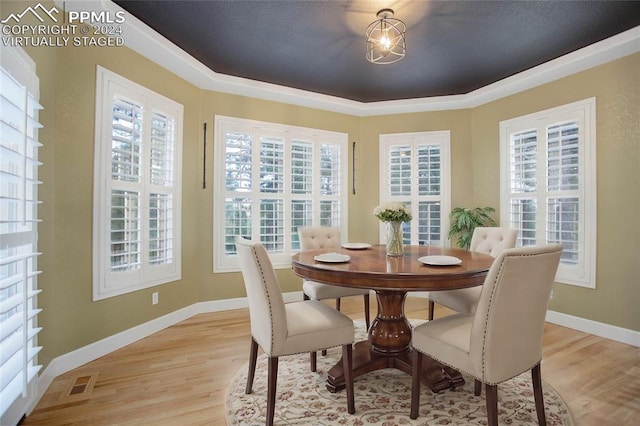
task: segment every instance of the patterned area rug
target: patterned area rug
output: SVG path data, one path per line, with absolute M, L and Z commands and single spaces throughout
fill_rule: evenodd
M 448 390 L 435 394 L 422 385 L 420 416 L 415 421 L 409 418 L 411 394 L 411 376 L 395 369 L 387 369 L 365 374 L 354 379 L 356 412 L 353 416 L 346 412 L 346 395 L 344 391 L 333 394 L 325 389 L 326 373 L 340 358 L 341 348 L 332 348 L 324 357 L 318 354 L 317 373 L 310 372 L 308 354 L 284 357 L 279 362 L 275 416 L 275 425 L 378 425 L 382 426 L 405 425 L 486 425 L 486 409 L 484 393 L 479 397 L 473 396 L 473 379 L 465 377 L 465 385 L 453 391 Z M 229 385 L 226 402 L 227 420 L 228 425 L 264 425 L 266 412 L 266 397 L 267 359 L 262 353 L 258 359 L 252 394 L 246 395 L 244 391 L 246 383 L 248 364 L 244 365 Z M 538 425 L 530 376 L 528 372 L 498 386 L 499 425 Z M 549 426 L 572 426 L 573 422 L 570 412 L 561 397 L 547 384 L 543 382 L 543 390 L 547 422 Z M 356 341 L 364 340 L 366 335 L 363 321 L 356 321 Z M 410 321 L 415 325 L 419 321 Z

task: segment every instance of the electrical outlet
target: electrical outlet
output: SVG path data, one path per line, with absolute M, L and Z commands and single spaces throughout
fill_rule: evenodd
M 549 299 L 553 299 L 554 295 L 554 293 L 552 289 L 550 295 Z
M 158 304 L 159 298 L 158 292 L 153 292 L 152 295 L 152 305 L 154 305 Z

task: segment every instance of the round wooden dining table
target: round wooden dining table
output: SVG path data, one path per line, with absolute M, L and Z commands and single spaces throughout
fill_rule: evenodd
M 482 285 L 494 258 L 488 255 L 459 249 L 428 246 L 405 246 L 403 257 L 387 257 L 385 245 L 375 245 L 364 249 L 318 249 L 299 252 L 292 257 L 292 267 L 294 272 L 305 279 L 346 287 L 368 288 L 376 292 L 378 312 L 368 331 L 368 340 L 355 343 L 353 357 L 353 377 L 384 368 L 396 368 L 410 375 L 412 370 L 411 343 L 412 328 L 404 313 L 404 304 L 408 291 L 437 291 L 465 288 Z M 433 360 L 423 361 L 422 382 L 435 392 L 463 385 L 464 381 L 460 373 Z M 328 373 L 327 387 L 332 393 L 344 388 L 344 373 L 341 360 Z M 337 253 L 350 256 L 348 260 L 342 261 L 335 256 L 329 257 L 327 261 L 318 261 L 327 253 Z M 451 257 L 459 258 L 460 262 L 454 265 L 436 265 L 432 263 L 450 263 Z M 450 256 L 443 259 L 433 256 Z

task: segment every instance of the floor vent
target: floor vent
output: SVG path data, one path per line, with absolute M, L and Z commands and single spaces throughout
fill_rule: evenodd
M 67 391 L 62 394 L 62 399 L 68 400 L 71 399 L 81 399 L 88 396 L 92 391 L 96 381 L 98 373 L 93 373 L 95 374 L 76 376 L 72 381 Z

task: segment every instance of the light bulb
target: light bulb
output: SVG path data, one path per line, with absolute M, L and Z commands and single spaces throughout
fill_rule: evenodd
M 379 42 L 381 46 L 383 51 L 389 51 L 389 50 L 391 46 L 391 41 L 386 33 L 380 38 L 380 42 Z
M 379 41 L 379 45 L 381 46 L 381 54 L 386 57 L 389 53 L 392 46 L 391 40 L 388 33 L 388 29 L 384 28 L 382 32 L 382 34 Z

